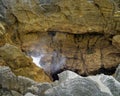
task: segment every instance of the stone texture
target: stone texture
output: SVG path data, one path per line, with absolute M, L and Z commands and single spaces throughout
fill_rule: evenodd
M 23 95 L 16 91 L 12 90 L 11 91 L 12 95 L 15 96 L 23 96 Z
M 0 96 L 15 96 L 10 93 L 12 92 L 4 88 L 0 88 Z
M 39 38 L 37 42 L 36 40 L 30 45 L 26 45 L 29 44 L 24 42 L 22 48 L 23 50 L 27 50 L 28 54 L 35 56 L 39 58 L 40 56 L 40 62 L 39 64 L 43 67 L 45 71 L 51 74 L 52 74 L 58 71 L 59 72 L 60 70 L 64 70 L 68 69 L 76 72 L 80 74 L 87 74 L 85 75 L 92 74 L 96 74 L 101 68 L 106 69 L 113 69 L 117 67 L 117 66 L 120 62 L 119 51 L 116 47 L 111 44 L 112 38 L 106 38 L 104 35 L 105 34 L 72 34 L 57 32 L 53 32 L 52 34 L 46 33 L 42 33 L 39 35 L 38 36 L 40 39 Z M 54 36 L 52 35 L 53 33 L 54 35 Z
M 45 91 L 45 96 L 81 96 L 79 95 L 86 96 L 119 96 L 120 92 L 119 94 L 120 83 L 113 78 L 114 77 L 103 75 L 92 76 L 86 77 L 82 77 L 72 72 L 68 71 L 63 71 L 65 72 L 60 73 L 59 78 L 60 76 L 60 81 L 58 81 L 54 86 L 53 84 L 53 88 L 51 88 Z
M 95 76 L 84 77 L 80 76 L 75 73 L 71 71 L 65 71 L 59 74 L 59 80 L 52 83 L 38 83 L 30 79 L 25 77 L 17 76 L 13 73 L 12 72 L 9 67 L 0 67 L 0 95 L 3 96 L 80 96 L 78 95 L 87 96 L 119 96 L 120 94 L 119 89 L 120 91 L 120 83 L 111 76 L 103 75 L 103 74 Z
M 25 76 L 30 78 L 36 81 L 41 82 L 46 82 L 44 81 L 49 82 L 50 82 L 50 81 L 49 77 L 45 74 L 43 70 L 38 67 L 33 63 L 32 64 L 32 59 L 31 59 L 24 54 L 20 49 L 14 46 L 9 44 L 5 44 L 4 46 L 0 48 L 0 56 L 4 61 L 2 62 L 5 62 L 5 65 L 10 67 L 15 74 L 18 75 Z
M 97 32 L 101 33 L 105 32 L 112 31 L 112 32 L 116 30 L 116 25 L 114 28 L 114 23 L 116 23 L 114 20 L 114 14 L 119 11 L 118 6 L 116 6 L 116 2 L 118 5 L 118 2 L 113 0 L 100 0 L 102 1 L 96 0 L 91 1 L 89 0 L 76 0 L 72 1 L 64 0 L 56 0 L 58 1 L 53 0 L 47 1 L 45 3 L 45 0 L 41 1 L 37 0 L 29 0 L 23 1 L 25 0 L 20 1 L 12 0 L 14 1 L 5 0 L 1 0 L 1 13 L 10 23 L 14 24 L 18 23 L 18 29 L 20 32 L 21 35 L 24 31 L 24 33 L 29 32 L 35 32 L 39 31 L 43 32 L 48 31 L 59 31 L 73 33 L 78 33 L 76 34 L 91 32 Z M 7 12 L 7 13 L 4 12 L 8 11 Z
M 106 85 L 110 90 L 113 95 L 114 96 L 119 96 L 120 94 L 120 90 L 119 92 L 120 88 L 120 83 L 117 81 L 111 76 L 103 76 L 101 77 L 101 81 L 104 85 L 105 83 L 105 87 Z
M 23 96 L 38 96 L 31 93 L 27 93 Z
M 117 48 L 120 49 L 120 35 L 115 35 L 112 40 L 112 44 Z
M 111 70 L 116 68 L 119 63 L 120 63 L 119 56 L 120 53 L 118 49 L 118 43 L 116 46 L 113 42 L 111 45 L 112 37 L 120 34 L 120 13 L 119 0 L 69 0 L 30 0 L 23 0 L 19 1 L 15 0 L 9 1 L 11 0 L 0 0 L 0 13 L 7 25 L 6 30 L 7 31 L 6 35 L 7 39 L 6 42 L 10 42 L 20 47 L 22 50 L 31 55 L 38 55 L 42 56 L 40 63 L 44 70 L 50 75 L 68 69 L 76 72 L 83 75 L 87 75 L 92 74 L 101 73 L 101 69 L 104 71 L 103 69 Z
M 115 73 L 115 79 L 119 81 L 120 83 L 120 65 L 119 65 Z
M 6 31 L 5 32 L 5 28 L 2 23 L 1 21 L 0 24 L 0 46 L 4 45 L 5 41 L 5 40 L 4 36 Z

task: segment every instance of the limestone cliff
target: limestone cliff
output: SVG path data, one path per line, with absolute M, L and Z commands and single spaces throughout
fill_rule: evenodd
M 7 26 L 6 27 L 6 35 L 7 40 L 5 41 L 20 47 L 23 51 L 31 55 L 43 55 L 40 64 L 48 73 L 53 74 L 58 71 L 69 69 L 83 75 L 94 74 L 105 71 L 109 71 L 107 74 L 113 70 L 117 67 L 120 62 L 120 53 L 118 44 L 113 41 L 115 35 L 120 35 L 120 0 L 0 0 L 0 9 L 1 17 L 0 17 L 2 21 L 6 22 Z

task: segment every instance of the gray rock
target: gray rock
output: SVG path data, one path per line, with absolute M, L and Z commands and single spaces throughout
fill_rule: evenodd
M 76 74 L 76 73 L 69 71 L 65 71 L 59 74 L 59 80 L 52 83 L 37 83 L 32 80 L 31 79 L 20 76 L 15 76 L 11 71 L 9 67 L 0 67 L 0 77 L 2 77 L 2 79 L 0 79 L 0 96 L 23 96 L 22 94 L 26 94 L 24 96 L 120 96 L 120 83 L 111 76 L 103 75 L 104 74 L 93 76 L 83 77 Z
M 38 93 L 39 96 L 44 96 L 44 92 L 49 89 L 52 88 L 52 85 L 48 83 L 43 83 L 45 84 L 39 84 L 37 87 L 39 88 Z
M 16 91 L 12 90 L 11 91 L 12 95 L 15 96 L 23 96 L 23 95 Z
M 38 96 L 36 95 L 35 95 L 29 92 L 30 93 L 27 93 L 23 96 Z
M 0 91 L 0 96 L 13 96 L 10 90 L 8 90 L 5 88 L 1 88 Z
M 115 79 L 119 81 L 120 83 L 120 65 L 119 65 L 115 73 Z
M 27 88 L 32 86 L 32 85 L 36 84 L 36 82 L 28 78 L 22 76 L 18 76 L 18 77 L 14 75 L 16 74 L 12 73 L 11 69 L 8 67 L 2 66 L 4 67 L 0 67 L 0 75 L 1 79 L 0 80 L 0 84 L 2 88 L 5 88 L 9 90 L 14 90 L 19 92 L 23 94 L 24 93 L 26 92 Z
M 107 76 L 103 75 L 101 77 L 101 82 L 106 86 L 107 86 L 113 95 L 114 96 L 120 96 L 120 83 L 111 76 Z
M 40 96 L 44 96 L 44 92 L 50 88 L 52 88 L 52 84 L 48 83 L 41 83 L 34 85 L 28 88 L 27 92 L 25 93 L 30 92 L 33 94 Z
M 99 84 L 93 80 L 88 77 L 86 78 L 79 76 L 72 72 L 68 71 L 66 73 L 66 71 L 62 73 L 59 76 L 63 78 L 65 78 L 61 80 L 60 78 L 60 83 L 58 80 L 58 85 L 54 86 L 52 86 L 54 87 L 49 89 L 45 92 L 45 96 L 81 96 L 79 95 L 84 96 L 113 96 L 113 95 L 103 91 L 99 88 Z

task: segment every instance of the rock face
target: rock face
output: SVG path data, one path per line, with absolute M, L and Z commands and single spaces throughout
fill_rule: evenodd
M 35 84 L 36 84 L 36 82 L 30 79 L 24 77 L 18 76 L 18 77 L 13 73 L 12 72 L 9 67 L 0 67 L 0 74 L 1 78 L 0 81 L 1 88 L 3 91 L 7 91 L 8 90 L 9 93 L 11 93 L 10 90 L 12 91 L 13 90 L 21 93 L 22 95 L 27 89 L 27 88 Z M 8 95 L 3 95 L 6 96 Z M 6 90 L 4 90 L 5 88 Z M 2 93 L 1 91 L 0 93 Z M 10 96 L 12 96 L 11 94 Z
M 73 72 L 69 71 L 65 71 L 59 74 L 59 81 L 56 81 L 52 83 L 38 83 L 28 78 L 23 77 L 21 76 L 17 76 L 14 74 L 12 72 L 9 67 L 2 66 L 4 67 L 0 67 L 0 95 L 3 96 L 81 96 L 79 95 L 86 96 L 119 96 L 120 94 L 120 83 L 117 81 L 111 76 L 103 75 L 103 74 L 95 76 L 83 77 L 80 76 Z
M 120 65 L 119 65 L 115 73 L 115 77 L 117 81 L 118 80 L 120 83 Z
M 112 44 L 117 48 L 120 50 L 120 35 L 117 35 L 113 37 Z
M 120 53 L 118 44 L 111 41 L 115 39 L 114 36 L 120 34 L 120 7 L 119 0 L 62 0 L 19 0 L 21 1 L 15 0 L 0 0 L 0 13 L 4 17 L 1 17 L 6 23 L 8 25 L 6 29 L 8 38 L 12 41 L 12 43 L 20 47 L 24 51 L 31 55 L 36 57 L 40 57 L 40 63 L 43 68 L 48 74 L 52 75 L 63 70 L 69 69 L 83 75 L 86 75 L 100 73 L 106 71 L 106 74 L 113 74 L 116 68 L 120 62 Z
M 49 89 L 45 92 L 45 96 L 81 96 L 79 95 L 86 96 L 119 96 L 120 92 L 119 94 L 120 87 L 120 83 L 113 78 L 114 77 L 102 75 L 94 76 L 84 77 L 84 78 L 74 73 L 69 71 L 66 71 L 62 73 L 58 76 L 60 76 L 60 80 L 53 86 L 54 87 Z
M 32 64 L 32 59 L 31 59 L 24 54 L 20 49 L 14 46 L 9 44 L 6 44 L 2 47 L 0 47 L 0 56 L 1 62 L 0 64 L 3 64 L 1 65 L 0 66 L 9 66 L 16 75 L 19 75 L 28 77 L 36 81 L 43 82 L 48 81 L 48 82 L 50 81 L 49 77 L 45 74 L 43 70 L 38 67 L 33 63 Z

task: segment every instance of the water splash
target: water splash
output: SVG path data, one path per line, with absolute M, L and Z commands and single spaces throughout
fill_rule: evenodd
M 66 62 L 66 58 L 63 56 L 58 52 L 53 52 L 49 53 L 45 52 L 40 52 L 36 53 L 37 55 L 30 54 L 30 55 L 32 58 L 34 63 L 39 67 L 43 68 L 45 72 L 54 74 L 56 72 L 63 68 Z
M 42 67 L 40 63 L 41 59 L 44 55 L 42 55 L 35 57 L 36 56 L 31 56 L 33 60 L 33 61 L 38 67 Z

